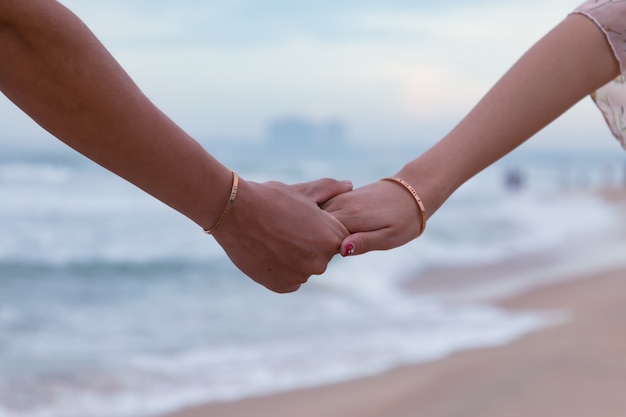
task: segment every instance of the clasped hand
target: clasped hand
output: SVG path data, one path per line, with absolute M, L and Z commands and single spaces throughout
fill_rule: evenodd
M 233 263 L 243 272 L 256 282 L 275 292 L 284 293 L 296 291 L 312 276 L 324 273 L 330 260 L 339 253 L 343 256 L 359 255 L 374 250 L 386 250 L 402 245 L 417 237 L 420 227 L 420 219 L 411 196 L 395 184 L 384 182 L 376 182 L 353 191 L 351 182 L 323 179 L 306 183 L 288 185 L 278 182 L 257 183 L 241 180 L 238 199 L 227 222 L 214 235 Z

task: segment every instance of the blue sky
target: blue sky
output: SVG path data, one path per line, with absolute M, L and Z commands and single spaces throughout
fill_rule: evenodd
M 216 0 L 110 0 L 102 3 L 89 0 L 61 1 L 81 17 L 111 51 L 152 100 L 197 139 L 261 140 L 269 122 L 278 117 L 292 115 L 322 121 L 338 117 L 347 123 L 351 142 L 369 144 L 384 142 L 432 143 L 448 131 L 523 52 L 578 4 L 576 0 L 475 1 L 363 0 Z M 585 100 L 531 142 L 533 147 L 615 147 L 599 113 L 589 100 Z M 29 138 L 43 134 L 2 97 L 0 101 L 0 122 L 4 138 Z

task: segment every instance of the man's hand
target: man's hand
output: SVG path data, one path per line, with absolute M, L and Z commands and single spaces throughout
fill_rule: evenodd
M 229 217 L 221 227 L 213 235 L 226 252 L 233 263 L 243 272 L 255 281 L 275 292 L 283 293 L 296 291 L 302 284 L 306 283 L 310 276 L 324 273 L 330 260 L 339 252 L 341 242 L 350 233 L 335 217 L 321 209 L 319 205 L 336 196 L 352 190 L 352 183 L 323 179 L 307 183 L 288 185 L 279 182 L 257 183 L 241 181 L 237 198 Z

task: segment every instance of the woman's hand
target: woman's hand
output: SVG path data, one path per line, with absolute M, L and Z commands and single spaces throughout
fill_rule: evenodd
M 341 245 L 341 256 L 359 255 L 374 250 L 387 250 L 403 245 L 416 238 L 419 234 L 422 219 L 416 203 L 411 194 L 400 185 L 387 181 L 378 181 L 350 192 L 338 195 L 323 204 L 322 208 L 334 216 L 352 233 L 344 239 Z
M 240 181 L 237 199 L 227 220 L 213 235 L 226 252 L 233 263 L 243 272 L 255 281 L 275 292 L 283 293 L 296 291 L 302 284 L 306 283 L 310 276 L 324 273 L 330 260 L 338 253 L 343 239 L 350 233 L 335 217 L 321 209 L 319 205 L 336 196 L 351 190 L 353 184 L 329 179 L 322 179 L 316 181 L 293 185 L 288 185 L 277 182 L 257 183 Z

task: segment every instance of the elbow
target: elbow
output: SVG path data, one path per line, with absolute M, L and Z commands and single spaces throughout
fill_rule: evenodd
M 4 33 L 5 30 L 10 26 L 10 22 L 13 20 L 15 12 L 16 6 L 17 6 L 13 0 L 0 0 L 0 33 Z
M 0 39 L 5 39 L 13 29 L 19 20 L 18 18 L 20 6 L 22 6 L 20 1 L 8 0 L 0 0 Z
M 30 1 L 18 0 L 0 0 L 0 34 L 4 35 L 9 32 L 14 31 L 18 29 L 25 30 L 32 27 L 35 22 L 40 21 L 45 18 L 45 14 L 54 8 L 54 2 L 49 0 Z
M 0 52 L 8 50 L 11 42 L 15 39 L 14 32 L 15 34 L 14 26 L 10 23 L 2 19 L 2 16 L 0 12 Z
M 0 15 L 0 52 L 3 50 L 7 50 L 8 44 L 9 41 L 13 38 L 12 33 L 13 33 L 12 26 L 9 24 L 3 21 Z

